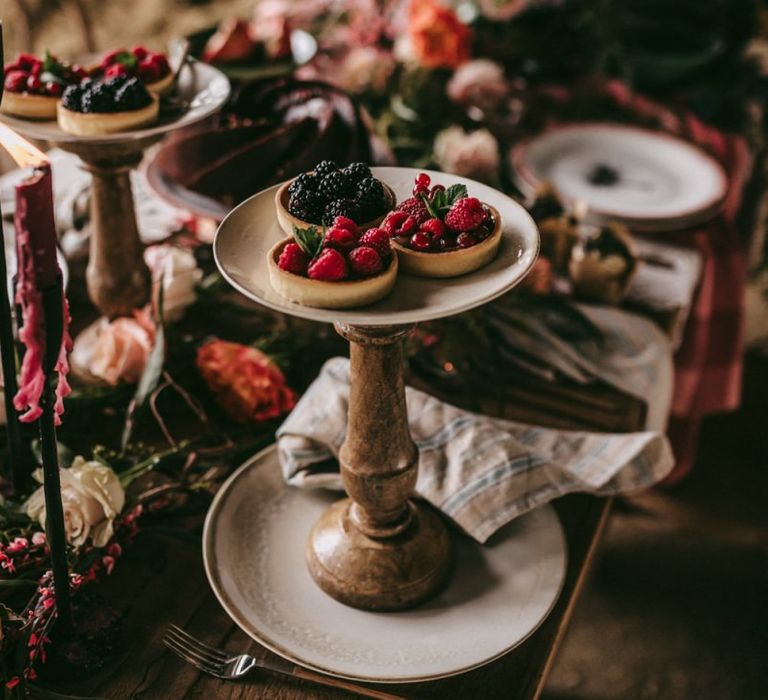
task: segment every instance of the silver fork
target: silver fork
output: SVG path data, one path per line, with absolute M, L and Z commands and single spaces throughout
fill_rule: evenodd
M 406 700 L 403 697 L 362 686 L 336 678 L 316 673 L 278 657 L 259 660 L 248 654 L 235 655 L 231 653 L 216 649 L 196 639 L 176 625 L 170 625 L 163 639 L 164 645 L 184 660 L 205 673 L 224 680 L 238 680 L 255 669 L 265 670 L 306 680 L 380 700 Z

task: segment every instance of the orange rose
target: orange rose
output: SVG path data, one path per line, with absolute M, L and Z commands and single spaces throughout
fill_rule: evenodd
M 467 26 L 460 21 L 454 12 L 442 6 L 434 0 L 412 0 L 409 11 L 409 35 L 416 56 L 421 64 L 429 68 L 437 68 L 441 67 L 456 68 L 470 57 L 471 32 Z
M 214 340 L 200 347 L 197 353 L 196 364 L 203 378 L 227 414 L 235 421 L 241 423 L 264 421 L 285 414 L 293 408 L 296 402 L 295 394 L 286 384 L 283 374 L 267 355 L 249 346 L 220 340 Z

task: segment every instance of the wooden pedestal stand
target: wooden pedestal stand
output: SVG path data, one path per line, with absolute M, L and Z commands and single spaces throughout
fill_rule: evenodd
M 267 258 L 270 248 L 285 236 L 276 219 L 274 199 L 277 186 L 259 193 L 234 209 L 220 225 L 214 244 L 214 256 L 224 278 L 249 298 L 281 313 L 335 325 L 338 332 L 350 342 L 351 356 L 348 432 L 339 454 L 342 479 L 349 497 L 333 505 L 312 528 L 306 547 L 306 557 L 312 577 L 325 592 L 343 603 L 368 610 L 400 610 L 412 607 L 436 593 L 447 580 L 451 565 L 451 552 L 446 527 L 434 510 L 410 500 L 417 480 L 417 450 L 409 433 L 405 398 L 401 342 L 414 323 L 455 315 L 481 305 L 511 289 L 523 278 L 535 261 L 539 245 L 537 228 L 522 206 L 489 186 L 453 176 L 427 171 L 434 182 L 445 186 L 462 181 L 471 193 L 498 210 L 503 223 L 501 246 L 495 259 L 476 272 L 446 280 L 400 275 L 392 292 L 382 301 L 359 309 L 333 310 L 297 305 L 280 296 L 270 285 Z M 373 174 L 392 188 L 399 202 L 411 196 L 415 176 L 421 171 L 407 168 L 373 168 Z
M 416 483 L 418 452 L 409 432 L 405 399 L 401 340 L 410 327 L 396 326 L 370 327 L 336 324 L 337 331 L 351 343 L 351 382 L 348 432 L 340 453 L 341 473 L 348 498 L 335 503 L 317 523 L 309 537 L 306 553 L 311 574 L 321 588 L 338 600 L 352 606 L 372 610 L 397 610 L 411 607 L 435 593 L 446 581 L 451 561 L 450 541 L 444 523 L 433 511 L 410 500 Z
M 136 221 L 134 200 L 130 180 L 130 171 L 140 163 L 144 149 L 160 137 L 111 144 L 90 144 L 84 141 L 58 144 L 62 148 L 78 155 L 92 175 L 90 256 L 86 273 L 87 288 L 91 300 L 103 315 L 109 318 L 128 315 L 148 302 L 150 290 L 150 273 L 143 259 L 143 252 Z

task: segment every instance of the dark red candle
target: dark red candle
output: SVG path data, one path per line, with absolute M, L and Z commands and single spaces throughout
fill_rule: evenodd
M 35 167 L 32 175 L 16 187 L 16 208 L 15 217 L 17 256 L 19 261 L 24 260 L 27 254 L 31 254 L 34 265 L 35 286 L 39 291 L 58 283 L 59 269 L 56 253 L 57 249 L 57 239 L 55 226 L 51 169 L 47 162 Z

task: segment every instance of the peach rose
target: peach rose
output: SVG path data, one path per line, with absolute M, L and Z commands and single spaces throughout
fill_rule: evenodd
M 409 10 L 409 23 L 408 32 L 414 54 L 420 64 L 429 68 L 437 68 L 441 67 L 456 68 L 469 58 L 471 46 L 471 30 L 459 20 L 455 13 L 434 0 L 412 0 Z
M 447 85 L 447 94 L 452 101 L 465 106 L 491 107 L 498 103 L 508 91 L 502 67 L 498 64 L 488 59 L 476 59 L 463 64 L 457 69 Z
M 494 136 L 486 129 L 480 129 L 468 133 L 458 126 L 452 126 L 441 131 L 436 135 L 433 147 L 435 159 L 443 171 L 488 182 L 493 182 L 498 178 L 500 163 L 498 144 Z
M 293 408 L 296 402 L 295 394 L 286 384 L 284 375 L 268 356 L 256 349 L 242 344 L 218 340 L 214 340 L 198 348 L 196 363 L 201 375 L 227 414 L 235 421 L 241 423 L 264 421 L 285 414 Z
M 141 377 L 155 339 L 155 331 L 147 310 L 134 312 L 134 317 L 122 317 L 109 321 L 103 317 L 80 334 L 75 341 L 72 356 L 72 363 L 81 370 L 110 385 L 115 386 L 120 382 L 135 383 Z

